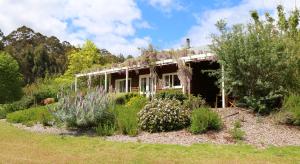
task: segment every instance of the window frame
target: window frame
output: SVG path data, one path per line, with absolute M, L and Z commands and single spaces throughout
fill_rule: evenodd
M 116 79 L 115 82 L 115 89 L 117 93 L 126 93 L 126 87 L 124 92 L 120 92 L 120 88 L 116 88 L 119 87 L 120 87 L 120 83 L 121 81 L 125 81 L 125 86 L 126 84 L 126 78 L 122 79 Z M 131 92 L 132 83 L 132 79 L 130 78 L 128 78 L 128 82 L 129 84 L 128 88 L 128 92 Z
M 173 89 L 182 88 L 182 85 L 180 81 L 180 85 L 174 86 L 174 78 L 175 80 L 174 76 L 175 74 L 178 78 L 178 73 L 176 72 L 172 72 L 174 73 L 166 73 L 162 75 L 163 81 L 163 89 Z M 168 75 L 169 77 L 169 86 L 165 86 L 165 79 Z M 172 79 L 171 77 L 172 75 Z M 173 87 L 170 87 L 171 86 Z

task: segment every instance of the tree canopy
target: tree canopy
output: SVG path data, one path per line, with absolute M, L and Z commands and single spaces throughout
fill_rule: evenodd
M 21 89 L 22 83 L 22 77 L 20 73 L 19 72 L 19 67 L 17 62 L 9 54 L 4 52 L 0 52 L 0 99 L 0 103 L 4 103 L 9 102 L 16 100 L 18 100 L 22 95 L 22 87 Z
M 273 109 L 280 106 L 283 96 L 289 92 L 295 92 L 299 93 L 300 85 L 300 47 L 299 43 L 300 39 L 300 31 L 298 27 L 299 21 L 299 10 L 293 10 L 287 19 L 281 5 L 277 9 L 279 18 L 277 22 L 267 12 L 265 22 L 259 18 L 259 14 L 255 11 L 251 11 L 252 22 L 246 25 L 235 25 L 230 28 L 226 26 L 226 22 L 222 20 L 218 21 L 216 25 L 221 34 L 212 36 L 213 43 L 211 47 L 214 52 L 218 55 L 219 61 L 224 67 L 225 73 L 225 84 L 227 88 L 227 93 L 238 99 L 239 105 L 247 106 L 262 113 L 268 113 Z

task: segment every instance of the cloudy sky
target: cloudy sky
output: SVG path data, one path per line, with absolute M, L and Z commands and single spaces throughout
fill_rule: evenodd
M 190 38 L 193 46 L 199 46 L 209 44 L 210 40 L 209 35 L 216 32 L 214 25 L 218 19 L 224 19 L 230 24 L 243 23 L 250 20 L 249 13 L 250 10 L 257 10 L 261 13 L 268 11 L 274 14 L 277 4 L 282 4 L 288 10 L 300 5 L 300 0 L 0 0 L 0 29 L 6 34 L 19 27 L 25 25 L 48 36 L 53 35 L 57 36 L 59 39 L 68 41 L 76 45 L 80 45 L 87 39 L 93 40 L 99 48 L 105 48 L 116 54 L 122 53 L 126 55 L 130 54 L 135 55 L 139 54 L 138 47 L 145 47 L 151 42 L 157 49 L 179 48 L 184 42 L 185 38 Z

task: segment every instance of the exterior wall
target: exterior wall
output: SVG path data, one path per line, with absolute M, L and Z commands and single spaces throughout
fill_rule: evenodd
M 216 97 L 220 95 L 220 90 L 216 84 L 217 80 L 216 78 L 208 76 L 208 74 L 207 73 L 203 73 L 202 70 L 215 70 L 219 68 L 220 67 L 218 63 L 214 62 L 207 61 L 204 61 L 200 62 L 191 62 L 190 65 L 192 69 L 193 73 L 191 85 L 191 94 L 196 95 L 200 95 L 204 98 L 205 98 L 209 105 L 213 106 L 213 108 L 216 104 Z M 158 76 L 156 87 L 156 92 L 160 92 L 163 88 L 162 84 L 163 84 L 162 78 L 163 74 L 177 72 L 178 68 L 176 64 L 171 64 L 173 65 L 157 66 L 155 70 Z M 131 78 L 131 92 L 139 92 L 139 75 L 143 75 L 151 73 L 150 72 L 149 68 L 145 69 L 144 69 L 129 71 L 129 78 Z M 116 79 L 125 79 L 126 77 L 125 69 L 124 71 L 117 73 L 115 73 L 111 74 L 111 85 L 115 90 L 115 83 Z M 220 102 L 217 102 L 218 106 L 220 106 Z M 178 88 L 178 90 L 183 90 L 180 88 Z M 220 98 L 219 101 L 221 100 Z
M 145 68 L 147 69 L 142 69 L 129 71 L 129 77 L 127 78 L 131 78 L 131 91 L 134 92 L 139 92 L 139 75 L 143 75 L 150 74 L 150 72 L 149 68 Z M 156 90 L 157 91 L 162 90 L 162 83 L 159 81 L 162 81 L 162 75 L 166 73 L 170 73 L 177 72 L 178 67 L 177 69 L 176 63 L 171 65 L 159 66 L 155 68 L 155 70 L 158 75 L 159 79 L 157 79 Z M 116 73 L 111 74 L 111 82 L 110 87 L 111 85 L 114 90 L 115 88 L 115 81 L 118 79 L 124 79 L 126 78 L 126 74 L 125 69 L 124 71 Z

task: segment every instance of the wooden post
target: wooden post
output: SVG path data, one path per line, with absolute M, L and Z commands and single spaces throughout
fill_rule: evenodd
M 89 75 L 88 78 L 88 87 L 90 90 L 91 86 L 91 75 Z
M 77 90 L 77 76 L 75 76 L 75 93 Z
M 225 66 L 221 65 L 222 80 L 221 86 L 222 94 L 222 108 L 225 108 L 226 107 L 225 98 L 225 91 L 224 76 L 224 67 Z
M 107 91 L 107 72 L 105 72 L 105 80 L 104 87 L 106 93 Z
M 126 84 L 125 89 L 126 93 L 128 93 L 128 68 L 126 68 L 126 82 L 125 86 Z

